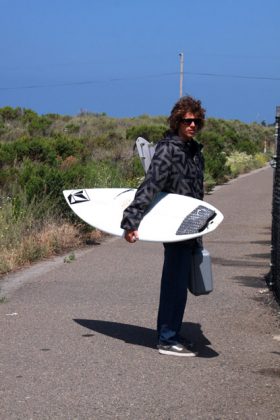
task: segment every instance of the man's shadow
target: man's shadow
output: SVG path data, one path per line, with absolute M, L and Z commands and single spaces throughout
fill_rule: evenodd
M 116 322 L 100 320 L 74 319 L 76 323 L 90 330 L 130 344 L 152 348 L 156 348 L 157 342 L 157 332 L 152 329 L 130 324 L 125 324 Z M 182 325 L 182 335 L 195 342 L 194 350 L 198 352 L 198 357 L 211 358 L 219 355 L 216 351 L 209 347 L 208 346 L 212 344 L 204 335 L 200 324 L 187 322 Z M 84 338 L 90 336 L 90 334 L 83 334 Z

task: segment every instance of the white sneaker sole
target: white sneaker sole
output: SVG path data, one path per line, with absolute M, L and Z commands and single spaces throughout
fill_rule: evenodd
M 159 349 L 159 353 L 161 354 L 174 356 L 181 357 L 194 357 L 198 355 L 196 353 L 188 352 L 190 353 L 181 352 L 181 354 L 178 350 L 178 352 L 171 351 L 169 350 Z

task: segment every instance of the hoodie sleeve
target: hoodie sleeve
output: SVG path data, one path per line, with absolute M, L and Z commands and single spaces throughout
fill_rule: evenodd
M 135 195 L 133 202 L 124 210 L 123 217 L 121 224 L 121 228 L 128 230 L 137 230 L 147 208 L 157 193 L 163 191 L 168 179 L 172 160 L 171 149 L 168 141 L 162 141 L 157 144 L 155 152 L 149 168 L 145 178 L 141 185 L 139 187 Z

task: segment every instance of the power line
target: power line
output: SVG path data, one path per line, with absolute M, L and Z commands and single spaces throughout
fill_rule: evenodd
M 229 74 L 209 73 L 201 73 L 187 72 L 186 74 L 192 75 L 205 76 L 214 77 L 233 78 L 243 79 L 256 80 L 265 80 L 280 81 L 280 77 L 260 76 L 252 76 Z
M 180 72 L 172 72 L 166 73 L 155 74 L 140 76 L 120 78 L 113 78 L 105 80 L 94 80 L 78 81 L 62 82 L 43 84 L 34 84 L 30 85 L 16 86 L 0 87 L 0 91 L 17 90 L 35 89 L 44 88 L 56 87 L 79 86 L 95 84 L 100 84 L 125 81 L 131 81 L 148 79 L 152 78 L 156 78 L 174 76 L 178 76 Z M 280 81 L 280 77 L 263 76 L 247 75 L 232 74 L 214 73 L 192 72 L 184 72 L 183 74 L 194 76 L 208 77 L 223 78 L 240 79 L 255 80 L 259 80 Z
M 60 82 L 44 84 L 36 84 L 32 85 L 18 86 L 0 87 L 0 90 L 12 90 L 29 89 L 44 88 L 55 87 L 74 86 L 94 84 L 99 84 L 115 82 L 123 81 L 127 81 L 131 80 L 131 81 L 144 79 L 151 78 L 156 78 L 174 75 L 178 75 L 177 71 L 172 73 L 166 73 L 150 75 L 132 77 L 128 78 L 129 77 L 123 78 L 113 78 L 105 80 L 94 80 L 82 81 Z

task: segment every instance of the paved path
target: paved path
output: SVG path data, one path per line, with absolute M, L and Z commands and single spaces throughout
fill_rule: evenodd
M 280 336 L 278 311 L 265 287 L 264 276 L 269 272 L 270 248 L 272 170 L 268 168 L 242 177 L 218 189 L 206 199 L 216 205 L 226 216 L 220 228 L 206 237 L 205 244 L 212 254 L 215 291 L 208 296 L 190 296 L 185 316 L 184 331 L 197 341 L 198 357 L 184 359 L 159 355 L 155 347 L 156 338 L 155 327 L 163 249 L 160 244 L 138 243 L 131 245 L 120 239 L 109 240 L 102 244 L 76 253 L 76 261 L 66 264 L 61 257 L 7 277 L 0 283 L 2 294 L 7 294 L 7 301 L 0 304 L 1 355 L 0 360 L 0 420 L 21 419 L 152 419 L 172 420 L 221 419 L 280 419 Z

